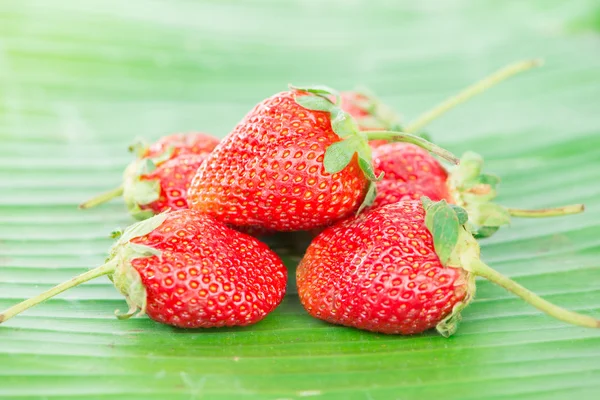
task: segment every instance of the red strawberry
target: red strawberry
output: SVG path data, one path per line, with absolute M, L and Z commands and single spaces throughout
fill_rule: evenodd
M 371 164 L 371 150 L 367 143 L 368 135 L 360 132 L 351 117 L 326 98 L 334 92 L 320 87 L 279 93 L 259 103 L 216 148 L 198 171 L 187 196 L 190 207 L 214 217 L 222 222 L 237 226 L 253 226 L 269 230 L 290 231 L 313 229 L 346 217 L 357 211 L 363 202 L 369 204 L 373 193 L 369 180 L 375 180 Z M 454 160 L 448 153 L 417 137 L 390 132 L 378 132 L 381 136 L 418 143 Z
M 371 207 L 378 207 L 401 200 L 416 199 L 426 196 L 435 201 L 444 199 L 468 210 L 471 230 L 478 237 L 487 237 L 497 231 L 499 227 L 510 223 L 510 216 L 531 217 L 561 216 L 582 212 L 584 207 L 580 204 L 537 210 L 523 210 L 508 208 L 491 202 L 496 196 L 496 189 L 499 179 L 492 175 L 482 173 L 483 159 L 477 154 L 469 152 L 462 157 L 460 165 L 452 168 L 449 174 L 439 162 L 427 152 L 416 146 L 406 143 L 389 143 L 373 149 L 375 174 L 383 173 L 383 179 L 376 183 L 377 196 Z
M 76 285 L 103 275 L 108 275 L 120 292 L 125 296 L 130 307 L 129 312 L 119 318 L 127 318 L 138 312 L 147 313 L 150 318 L 158 322 L 183 328 L 203 328 L 227 326 L 243 326 L 258 322 L 277 307 L 284 297 L 287 271 L 278 256 L 258 240 L 228 228 L 192 210 L 180 210 L 168 213 L 163 213 L 129 227 L 111 249 L 109 257 L 104 265 L 87 272 L 40 295 L 17 305 L 0 314 L 0 323 L 5 321 L 24 310 Z
M 513 292 L 541 310 L 561 320 L 581 326 L 600 328 L 600 321 L 562 309 L 545 301 L 487 266 L 479 258 L 479 246 L 464 224 L 467 218 L 465 211 L 444 202 L 432 203 L 426 199 L 425 206 L 419 201 L 408 201 L 387 205 L 342 222 L 326 230 L 313 240 L 297 270 L 297 285 L 301 302 L 310 315 L 329 322 L 387 334 L 416 334 L 434 327 L 445 336 L 453 334 L 460 319 L 460 311 L 469 304 L 475 293 L 475 275 L 482 276 Z
M 185 192 L 199 166 L 206 157 L 219 143 L 218 139 L 202 133 L 190 133 L 166 136 L 150 146 L 139 142 L 131 146 L 130 150 L 139 156 L 127 167 L 124 173 L 124 184 L 119 187 L 82 203 L 79 207 L 83 209 L 90 208 L 122 195 L 125 199 L 128 210 L 136 219 L 143 219 L 169 209 L 173 210 L 187 207 Z M 184 157 L 176 161 L 179 157 Z

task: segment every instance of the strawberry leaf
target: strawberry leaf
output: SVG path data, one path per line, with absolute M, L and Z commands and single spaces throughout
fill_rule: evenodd
M 330 112 L 331 118 L 331 125 L 334 132 L 341 138 L 346 138 L 353 135 L 356 135 L 359 129 L 354 120 L 350 115 L 337 107 L 333 107 Z
M 328 99 L 323 97 L 317 96 L 299 96 L 295 98 L 296 103 L 305 108 L 310 110 L 331 112 L 335 105 Z
M 426 213 L 425 223 L 433 238 L 434 247 L 442 265 L 446 266 L 448 261 L 458 242 L 459 232 L 460 228 L 459 219 L 454 209 L 444 200 L 439 202 L 429 204 Z
M 138 222 L 129 226 L 129 227 L 124 230 L 117 243 L 126 243 L 134 238 L 143 236 L 151 232 L 155 229 L 159 227 L 165 221 L 167 217 L 167 213 L 161 213 L 143 221 Z
M 511 218 L 510 214 L 506 208 L 500 205 L 492 203 L 481 203 L 474 211 L 472 217 L 474 223 L 480 226 L 489 226 L 496 227 L 509 224 Z
M 378 176 L 375 175 L 372 165 L 372 162 L 360 156 L 359 155 L 358 162 L 359 166 L 369 181 L 373 182 L 378 181 L 379 181 L 383 178 L 384 174 L 383 172 Z
M 162 163 L 171 159 L 175 150 L 176 149 L 172 146 L 168 146 L 162 153 L 156 156 L 148 159 L 154 163 L 154 168 Z
M 360 214 L 364 209 L 372 205 L 376 197 L 376 185 L 374 181 L 370 181 L 369 184 L 367 192 L 364 199 L 356 213 L 356 215 Z
M 463 225 L 467 223 L 469 217 L 467 211 L 461 207 L 458 206 L 453 204 L 450 204 L 450 206 L 454 211 L 456 213 L 459 224 L 459 225 Z
M 287 86 L 292 90 L 302 91 L 315 94 L 322 95 L 332 95 L 339 99 L 340 95 L 338 91 L 330 87 L 323 85 L 317 85 L 297 86 L 290 84 Z
M 141 158 L 147 150 L 149 148 L 149 144 L 142 138 L 137 137 L 129 146 L 128 149 L 129 152 L 133 153 L 139 158 Z
M 332 174 L 339 172 L 345 168 L 350 162 L 356 151 L 355 147 L 352 142 L 353 137 L 351 139 L 340 141 L 332 144 L 326 150 L 323 162 L 325 170 L 329 173 Z
M 478 239 L 486 238 L 491 236 L 496 233 L 499 229 L 501 227 L 495 226 L 484 226 L 482 227 L 478 227 L 477 230 L 473 231 L 472 233 L 475 238 Z
M 488 185 L 493 189 L 495 189 L 497 185 L 500 181 L 500 177 L 490 174 L 482 174 L 477 178 L 477 182 L 480 184 L 484 184 Z
M 154 159 L 144 159 L 139 162 L 138 171 L 138 175 L 147 175 L 153 172 L 156 168 L 156 163 L 152 160 Z
M 136 204 L 140 205 L 144 205 L 149 204 L 159 199 L 161 190 L 160 186 L 160 182 L 157 180 L 137 180 L 133 185 L 131 189 L 131 194 L 127 193 L 125 197 L 131 198 Z

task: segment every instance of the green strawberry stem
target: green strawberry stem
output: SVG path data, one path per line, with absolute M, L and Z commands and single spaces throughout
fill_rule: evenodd
M 422 138 L 406 132 L 386 131 L 368 131 L 363 133 L 369 141 L 376 140 L 381 140 L 396 141 L 410 143 L 417 145 L 434 154 L 446 160 L 455 165 L 459 164 L 459 160 L 455 155 L 439 146 L 436 145 Z
M 570 215 L 579 213 L 583 212 L 585 208 L 583 204 L 576 204 L 553 208 L 537 209 L 532 210 L 511 208 L 507 208 L 507 210 L 511 216 L 529 218 L 541 218 L 559 216 Z
M 79 207 L 81 209 L 86 209 L 94 207 L 109 201 L 115 198 L 123 195 L 123 191 L 124 189 L 123 185 L 118 187 L 101 194 L 80 204 Z
M 600 328 L 600 321 L 588 316 L 570 311 L 562 308 L 547 301 L 510 279 L 501 274 L 485 264 L 480 259 L 475 259 L 469 266 L 469 270 L 475 274 L 484 278 L 500 286 L 518 296 L 534 307 L 555 318 L 564 322 L 579 326 L 593 328 Z
M 413 133 L 418 131 L 428 124 L 448 111 L 475 96 L 503 81 L 510 77 L 538 66 L 542 65 L 542 60 L 536 59 L 532 60 L 527 60 L 511 64 L 501 69 L 481 80 L 469 86 L 457 94 L 447 99 L 432 109 L 420 115 L 416 120 L 404 127 L 403 131 L 409 133 Z
M 118 262 L 117 258 L 114 258 L 101 266 L 86 272 L 54 287 L 49 290 L 15 305 L 6 310 L 0 314 L 0 324 L 28 309 L 71 288 L 93 279 L 97 278 L 101 276 L 110 274 L 114 272 Z

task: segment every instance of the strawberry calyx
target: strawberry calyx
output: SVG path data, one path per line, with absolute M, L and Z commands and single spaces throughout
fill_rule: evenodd
M 583 212 L 585 207 L 581 204 L 577 204 L 559 207 L 534 210 L 515 209 L 502 206 L 493 202 L 497 195 L 496 188 L 500 180 L 496 175 L 482 173 L 484 161 L 479 154 L 472 152 L 467 152 L 461 158 L 459 165 L 451 168 L 447 181 L 448 189 L 456 204 L 467 211 L 469 219 L 468 223 L 471 232 L 477 238 L 483 238 L 491 236 L 502 226 L 510 224 L 511 216 L 536 218 L 568 215 Z
M 139 159 L 144 157 L 150 147 L 150 144 L 144 139 L 140 137 L 136 137 L 132 143 L 128 146 L 128 151 L 133 154 Z
M 141 280 L 136 270 L 132 267 L 131 263 L 135 258 L 148 257 L 156 255 L 160 256 L 160 251 L 149 247 L 129 242 L 134 238 L 144 236 L 160 226 L 167 219 L 167 214 L 163 213 L 132 225 L 124 231 L 117 242 L 111 247 L 109 255 L 104 264 L 77 276 L 54 287 L 34 297 L 17 304 L 0 313 L 0 324 L 28 309 L 69 289 L 96 278 L 106 275 L 112 280 L 119 291 L 125 296 L 130 307 L 129 313 L 122 315 L 117 314 L 121 318 L 127 318 L 132 315 L 139 309 L 142 314 L 145 309 L 146 299 L 145 290 L 141 284 Z
M 161 191 L 160 182 L 158 179 L 143 179 L 156 169 L 156 164 L 150 159 L 143 159 L 131 163 L 126 169 L 124 173 L 123 197 L 127 208 L 130 214 L 135 218 L 141 220 L 151 217 L 155 213 L 151 210 L 143 209 L 143 206 L 150 204 L 159 199 Z
M 592 328 L 600 328 L 600 320 L 564 309 L 547 301 L 510 279 L 504 276 L 487 265 L 480 259 L 480 248 L 478 242 L 470 231 L 468 222 L 469 218 L 466 211 L 460 207 L 449 204 L 444 200 L 437 202 L 432 202 L 428 197 L 423 197 L 422 202 L 425 213 L 425 224 L 432 236 L 435 251 L 442 265 L 449 268 L 461 268 L 467 272 L 466 292 L 463 301 L 457 304 L 449 315 L 436 326 L 439 333 L 446 337 L 455 333 L 461 318 L 460 313 L 472 300 L 475 294 L 475 277 L 480 276 L 500 286 L 516 295 L 543 312 L 555 318 L 573 325 Z
M 480 251 L 478 243 L 465 227 L 468 220 L 467 212 L 462 208 L 442 200 L 438 202 L 432 202 L 428 197 L 423 197 L 422 202 L 426 213 L 425 224 L 432 235 L 435 250 L 442 265 L 455 267 L 464 265 L 472 258 L 479 258 Z M 467 307 L 474 297 L 476 289 L 474 274 L 467 270 L 466 281 L 466 293 L 462 301 L 457 303 L 453 308 L 452 312 L 436 326 L 436 330 L 444 337 L 448 337 L 455 333 L 461 320 L 461 311 Z
M 141 220 L 154 216 L 154 212 L 145 207 L 159 199 L 162 191 L 159 179 L 148 179 L 148 175 L 152 173 L 159 165 L 171 159 L 174 152 L 174 147 L 170 146 L 162 153 L 154 157 L 149 157 L 140 159 L 133 162 L 127 167 L 124 173 L 123 195 L 126 206 L 130 214 L 135 218 Z
M 127 149 L 136 155 L 136 160 L 130 163 L 124 172 L 124 181 L 122 185 L 94 197 L 82 203 L 78 207 L 82 209 L 92 208 L 109 201 L 117 197 L 124 196 L 128 208 L 134 217 L 138 219 L 146 219 L 154 214 L 150 212 L 144 212 L 139 205 L 146 205 L 151 203 L 160 197 L 160 188 L 158 182 L 141 184 L 141 176 L 150 172 L 162 163 L 171 159 L 175 151 L 174 147 L 170 146 L 161 153 L 153 157 L 145 157 L 150 145 L 142 139 L 137 138 Z M 154 200 L 148 200 L 154 198 Z
M 132 239 L 143 236 L 151 232 L 157 228 L 167 219 L 167 213 L 162 213 L 132 225 L 123 232 L 116 243 L 111 247 L 107 261 L 115 263 L 115 267 L 113 272 L 109 277 L 113 282 L 115 286 L 125 298 L 130 309 L 124 315 L 117 309 L 114 314 L 120 319 L 125 319 L 129 318 L 135 314 L 142 315 L 145 313 L 146 305 L 146 291 L 141 281 L 140 275 L 135 268 L 131 264 L 134 259 L 155 256 L 161 256 L 161 252 L 151 247 L 130 242 Z

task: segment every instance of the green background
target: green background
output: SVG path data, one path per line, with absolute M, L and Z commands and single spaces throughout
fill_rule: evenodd
M 546 66 L 508 81 L 433 123 L 429 130 L 437 142 L 458 154 L 470 149 L 485 155 L 488 169 L 503 177 L 499 201 L 508 206 L 536 207 L 585 202 L 588 207 L 584 215 L 540 221 L 518 220 L 481 245 L 486 262 L 552 301 L 572 309 L 600 315 L 600 150 L 600 8 L 595 1 L 317 1 L 285 1 L 51 0 L 0 0 L 0 308 L 4 308 L 101 263 L 111 242 L 108 232 L 131 223 L 120 201 L 86 212 L 75 209 L 79 202 L 118 183 L 122 169 L 131 159 L 125 148 L 135 135 L 153 139 L 174 131 L 203 130 L 223 137 L 256 102 L 294 83 L 322 83 L 345 90 L 364 83 L 410 119 L 471 82 L 514 60 L 543 56 Z M 283 305 L 258 325 L 242 329 L 178 331 L 143 318 L 117 321 L 112 311 L 127 306 L 105 277 L 76 288 L 0 326 L 0 397 L 10 399 L 352 399 L 595 399 L 600 397 L 600 331 L 568 326 L 545 316 L 492 284 L 479 281 L 477 299 L 466 311 L 459 332 L 449 340 L 432 333 L 411 337 L 384 336 L 328 325 L 306 316 L 291 286 Z

